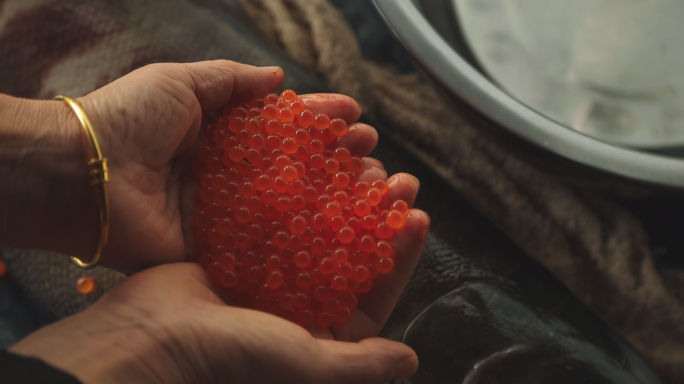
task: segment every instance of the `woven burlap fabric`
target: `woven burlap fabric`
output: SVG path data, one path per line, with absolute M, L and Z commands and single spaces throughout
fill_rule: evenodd
M 424 78 L 417 74 L 399 75 L 362 58 L 355 36 L 339 11 L 326 0 L 239 0 L 255 24 L 269 41 L 285 50 L 293 60 L 317 74 L 335 91 L 349 95 L 360 101 L 367 113 L 394 133 L 437 169 L 475 206 L 501 228 L 530 255 L 547 267 L 583 301 L 597 312 L 639 349 L 665 381 L 675 383 L 684 378 L 684 307 L 681 298 L 681 273 L 669 271 L 666 282 L 656 269 L 653 257 L 648 247 L 646 234 L 639 221 L 626 210 L 596 192 L 572 186 L 526 163 L 484 136 Z
M 354 34 L 337 10 L 324 0 L 240 0 L 247 15 L 267 40 L 287 53 L 298 64 L 324 81 L 332 89 L 359 99 L 367 113 L 389 129 L 444 176 L 458 191 L 516 241 L 525 251 L 546 266 L 585 303 L 594 309 L 636 346 L 667 383 L 679 383 L 684 375 L 684 310 L 681 299 L 684 282 L 677 271 L 668 272 L 666 280 L 656 270 L 642 225 L 624 209 L 591 189 L 572 186 L 528 164 L 479 133 L 477 127 L 418 74 L 401 75 L 362 59 Z M 145 64 L 163 61 L 194 61 L 206 59 L 226 58 L 258 65 L 273 65 L 274 57 L 266 53 L 260 42 L 246 39 L 239 28 L 218 17 L 226 7 L 235 10 L 233 1 L 187 0 L 110 1 L 98 0 L 0 0 L 0 91 L 23 97 L 50 98 L 58 92 L 81 96 Z M 15 278 L 52 318 L 61 318 L 86 307 L 94 299 L 77 293 L 73 284 L 84 272 L 59 255 L 11 250 L 5 257 Z M 93 275 L 103 291 L 124 277 L 112 271 L 96 270 Z M 288 86 L 305 93 L 316 88 L 297 80 L 297 68 L 288 67 Z

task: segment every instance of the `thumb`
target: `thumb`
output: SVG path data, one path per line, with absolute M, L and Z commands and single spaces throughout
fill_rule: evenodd
M 326 356 L 321 368 L 321 374 L 326 382 L 343 384 L 362 383 L 383 383 L 389 380 L 405 378 L 414 374 L 418 367 L 418 359 L 414 351 L 404 344 L 380 338 L 369 338 L 356 343 L 350 343 L 328 340 L 317 340 L 324 352 L 320 356 Z
M 278 88 L 283 81 L 284 73 L 280 67 L 257 67 L 226 60 L 216 60 L 185 64 L 178 64 L 178 70 L 185 74 L 184 81 L 194 92 L 204 112 L 210 112 L 222 107 L 230 102 L 246 102 L 256 97 L 261 97 Z

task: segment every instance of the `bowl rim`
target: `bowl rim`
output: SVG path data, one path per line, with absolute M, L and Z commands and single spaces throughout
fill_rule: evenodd
M 630 179 L 669 187 L 684 188 L 684 160 L 657 154 L 644 152 L 601 141 L 564 126 L 532 109 L 503 91 L 457 53 L 432 26 L 412 0 L 371 0 L 393 33 L 425 71 L 435 78 L 448 90 L 501 127 L 523 139 L 562 157 L 586 166 Z

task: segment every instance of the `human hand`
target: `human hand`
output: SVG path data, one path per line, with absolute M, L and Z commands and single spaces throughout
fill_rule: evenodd
M 128 272 L 164 263 L 192 260 L 194 248 L 192 244 L 192 217 L 196 209 L 197 193 L 196 177 L 189 171 L 194 152 L 191 148 L 196 142 L 203 115 L 227 104 L 248 101 L 256 96 L 262 96 L 278 87 L 284 75 L 279 68 L 258 68 L 225 61 L 190 64 L 162 64 L 145 67 L 81 99 L 81 103 L 98 130 L 104 153 L 109 157 L 110 175 L 110 209 L 111 215 L 110 240 L 101 264 Z M 361 107 L 346 95 L 303 95 L 302 99 L 314 113 L 326 113 L 332 118 L 341 118 L 351 124 L 361 116 Z M 377 145 L 377 134 L 373 128 L 364 124 L 355 124 L 350 127 L 350 134 L 339 142 L 348 147 L 354 155 L 365 156 Z M 394 192 L 413 202 L 418 182 L 407 174 L 393 179 L 397 185 L 414 184 L 414 192 Z M 364 176 L 368 178 L 388 178 L 380 163 L 371 159 L 366 159 L 368 170 Z
M 195 263 L 181 263 L 156 267 L 134 275 L 118 285 L 85 311 L 39 330 L 10 348 L 10 352 L 39 358 L 56 367 L 71 373 L 85 383 L 274 383 L 381 383 L 389 379 L 407 377 L 417 369 L 417 356 L 404 344 L 371 337 L 377 334 L 376 326 L 384 323 L 403 285 L 406 270 L 411 270 L 420 250 L 417 246 L 427 231 L 426 218 L 419 212 L 412 212 L 407 221 L 406 233 L 417 244 L 406 244 L 415 255 L 411 258 L 397 259 L 397 268 L 378 282 L 374 290 L 363 296 L 350 322 L 324 335 L 336 341 L 317 338 L 299 326 L 266 313 L 229 306 L 222 301 L 223 292 L 210 282 L 201 268 Z

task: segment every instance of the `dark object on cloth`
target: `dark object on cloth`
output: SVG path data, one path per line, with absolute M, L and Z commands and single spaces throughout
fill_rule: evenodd
M 183 62 L 222 58 L 258 65 L 281 65 L 287 73 L 285 86 L 301 93 L 325 90 L 309 73 L 319 76 L 330 88 L 359 98 L 371 116 L 380 122 L 449 181 L 450 185 L 383 131 L 379 145 L 373 155 L 385 163 L 388 172 L 405 171 L 417 174 L 424 184 L 417 205 L 433 217 L 433 226 L 425 252 L 392 320 L 411 315 L 400 310 L 417 302 L 430 303 L 435 293 L 445 294 L 461 285 L 461 277 L 486 278 L 468 273 L 478 271 L 508 284 L 521 285 L 514 269 L 537 268 L 530 278 L 542 281 L 542 287 L 559 285 L 543 271 L 528 262 L 516 247 L 461 199 L 461 195 L 495 222 L 524 249 L 551 270 L 581 298 L 638 345 L 669 383 L 677 382 L 680 343 L 677 319 L 681 319 L 678 301 L 672 301 L 672 314 L 664 315 L 662 306 L 673 300 L 649 261 L 644 233 L 634 219 L 615 205 L 594 195 L 584 195 L 528 165 L 479 136 L 476 129 L 416 74 L 399 76 L 361 58 L 353 35 L 335 8 L 323 0 L 245 1 L 253 25 L 271 27 L 266 36 L 283 47 L 309 74 L 274 53 L 237 21 L 245 18 L 232 1 L 206 0 L 91 1 L 73 0 L 0 0 L 0 92 L 26 97 L 50 98 L 58 92 L 79 97 L 141 66 L 155 62 L 172 61 Z M 89 305 L 73 288 L 74 280 L 56 278 L 82 273 L 65 258 L 46 255 L 40 260 L 26 252 L 15 251 L 7 256 L 9 269 L 33 299 L 55 319 L 75 312 Z M 655 319 L 649 320 L 630 306 L 643 296 L 644 287 L 658 287 Z M 670 326 L 670 331 L 657 334 L 655 339 L 642 337 L 634 326 L 647 324 L 649 329 L 661 323 Z M 114 272 L 98 269 L 107 283 L 123 278 Z M 603 329 L 598 320 L 587 311 L 588 318 L 578 314 L 597 329 Z M 54 277 L 37 284 L 47 264 Z M 496 273 L 498 263 L 505 262 L 513 271 Z M 547 302 L 539 302 L 539 311 L 552 311 Z M 489 336 L 472 334 L 473 345 Z M 569 303 L 573 300 L 566 292 L 558 298 Z
M 81 384 L 81 382 L 74 377 L 64 372 L 53 367 L 38 359 L 25 357 L 10 353 L 0 349 L 0 377 L 3 384 Z

